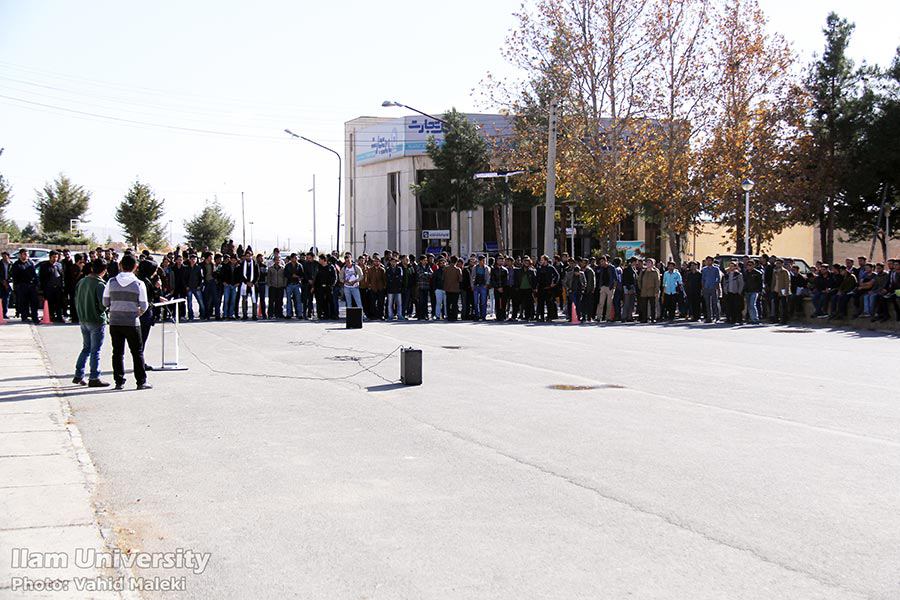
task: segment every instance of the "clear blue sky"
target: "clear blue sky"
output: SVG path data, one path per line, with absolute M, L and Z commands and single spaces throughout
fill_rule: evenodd
M 433 113 L 454 106 L 462 110 L 482 109 L 472 91 L 487 71 L 506 71 L 499 53 L 520 2 L 507 0 L 436 2 L 430 0 L 305 2 L 177 1 L 136 2 L 43 0 L 0 0 L 0 97 L 0 172 L 12 183 L 15 195 L 8 214 L 21 224 L 37 219 L 32 206 L 36 189 L 61 171 L 93 192 L 88 228 L 102 240 L 121 237 L 113 218 L 115 207 L 135 177 L 151 185 L 166 202 L 177 240 L 182 240 L 184 221 L 216 196 L 238 221 L 233 237 L 240 241 L 240 191 L 245 192 L 247 211 L 257 249 L 291 238 L 294 248 L 311 245 L 311 177 L 317 176 L 319 245 L 326 248 L 336 226 L 337 162 L 333 155 L 282 134 L 286 127 L 342 151 L 343 122 L 360 115 L 401 116 L 402 110 L 380 108 L 383 99 L 395 99 Z M 886 65 L 899 43 L 900 2 L 865 0 L 761 0 L 773 27 L 791 41 L 803 61 L 822 46 L 821 27 L 830 9 L 857 23 L 852 50 L 855 57 Z M 239 135 L 190 132 L 174 128 L 201 129 Z M 72 111 L 125 119 L 114 121 Z M 124 121 L 167 125 L 169 129 Z

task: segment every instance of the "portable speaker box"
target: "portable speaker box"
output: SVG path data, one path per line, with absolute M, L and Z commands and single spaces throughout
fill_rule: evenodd
M 363 325 L 363 316 L 362 309 L 357 307 L 348 307 L 346 310 L 346 328 L 351 329 L 361 329 Z
M 423 381 L 422 375 L 423 361 L 421 350 L 410 348 L 401 349 L 400 361 L 401 382 L 406 385 L 421 385 Z

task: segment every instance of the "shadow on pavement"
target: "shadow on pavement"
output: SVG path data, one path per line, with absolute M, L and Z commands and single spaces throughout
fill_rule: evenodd
M 401 388 L 408 387 L 402 383 L 393 383 L 391 384 L 384 384 L 372 386 L 369 386 L 365 389 L 369 392 L 379 392 L 388 391 Z

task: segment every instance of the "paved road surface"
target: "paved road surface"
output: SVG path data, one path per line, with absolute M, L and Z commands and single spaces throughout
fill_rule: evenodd
M 727 599 L 752 598 L 900 598 L 900 396 L 896 382 L 900 343 L 897 337 L 818 330 L 673 326 L 610 326 L 378 323 L 350 332 L 335 323 L 189 323 L 182 328 L 182 358 L 190 371 L 150 374 L 155 391 L 107 393 L 75 388 L 70 396 L 75 418 L 99 473 L 102 517 L 121 531 L 121 545 L 150 551 L 186 548 L 213 553 L 208 569 L 188 578 L 187 598 L 248 598 L 264 597 L 424 599 L 618 598 Z M 81 339 L 75 327 L 44 327 L 39 330 L 57 373 L 68 377 Z M 424 350 L 425 385 L 413 389 L 397 385 L 399 357 L 382 358 L 404 344 Z M 583 391 L 551 391 L 553 384 L 597 386 Z M 158 363 L 159 330 L 153 332 L 148 355 Z

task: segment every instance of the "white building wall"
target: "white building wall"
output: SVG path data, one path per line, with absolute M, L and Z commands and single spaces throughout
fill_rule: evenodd
M 406 157 L 353 168 L 348 180 L 353 190 L 347 194 L 348 217 L 346 223 L 347 248 L 356 256 L 363 253 L 382 252 L 386 249 L 396 250 L 402 253 L 419 253 L 421 232 L 418 226 L 417 201 L 410 187 L 415 181 L 416 169 L 427 169 L 431 167 L 430 159 L 420 157 Z M 389 221 L 388 210 L 390 206 L 389 175 L 395 172 L 399 174 L 397 203 L 395 209 L 395 231 L 389 240 Z
M 409 186 L 415 183 L 417 171 L 433 169 L 433 164 L 427 156 L 404 156 L 361 165 L 357 164 L 357 151 L 368 146 L 366 142 L 360 143 L 356 136 L 358 130 L 391 120 L 371 117 L 361 117 L 345 124 L 345 227 L 343 248 L 350 251 L 355 257 L 363 253 L 382 252 L 386 249 L 396 250 L 405 254 L 420 254 L 423 248 L 418 218 L 417 201 Z M 469 212 L 463 211 L 460 221 L 461 231 L 456 231 L 456 215 L 451 212 L 451 243 L 453 251 L 457 251 L 459 240 L 465 255 L 484 250 L 483 236 L 484 212 L 480 209 L 471 212 L 471 241 L 469 237 Z M 396 233 L 389 240 L 389 173 L 399 172 L 398 201 L 396 211 Z

